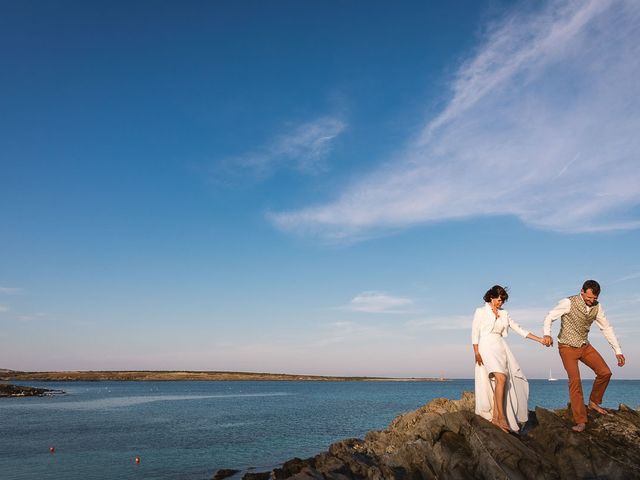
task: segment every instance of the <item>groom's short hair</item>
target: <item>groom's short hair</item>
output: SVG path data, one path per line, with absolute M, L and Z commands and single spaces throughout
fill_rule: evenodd
M 594 280 L 589 280 L 585 281 L 582 287 L 582 291 L 585 292 L 590 289 L 591 291 L 592 289 L 593 294 L 598 295 L 600 294 L 601 288 L 598 282 Z

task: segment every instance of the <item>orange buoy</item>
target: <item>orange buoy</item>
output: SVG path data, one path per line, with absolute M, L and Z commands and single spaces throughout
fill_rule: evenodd
M 55 447 L 51 446 L 49 449 L 50 454 L 51 453 L 55 453 Z
M 135 462 L 136 464 L 140 464 L 140 457 L 138 456 L 135 457 Z

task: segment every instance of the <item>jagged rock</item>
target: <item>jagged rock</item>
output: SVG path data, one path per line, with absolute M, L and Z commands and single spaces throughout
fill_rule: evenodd
M 272 477 L 270 472 L 257 472 L 255 473 L 247 473 L 241 478 L 244 480 L 268 480 Z
M 277 468 L 273 470 L 272 478 L 275 480 L 280 480 L 289 478 L 295 474 L 299 473 L 312 464 L 315 465 L 312 459 L 306 461 L 296 457 L 284 463 L 281 468 Z
M 221 469 L 216 472 L 212 478 L 212 480 L 223 480 L 232 476 L 240 472 L 239 470 L 231 469 Z
M 614 480 L 640 479 L 640 413 L 624 405 L 604 416 L 590 412 L 587 428 L 583 433 L 572 432 L 570 409 L 552 411 L 537 407 L 519 435 L 505 433 L 474 413 L 474 395 L 466 391 L 460 400 L 437 399 L 416 410 L 397 417 L 386 430 L 370 432 L 363 439 L 348 439 L 331 444 L 328 451 L 306 460 L 292 459 L 263 477 L 278 480 L 396 480 L 442 480 L 495 479 L 526 480 L 547 479 L 551 480 L 600 479 Z

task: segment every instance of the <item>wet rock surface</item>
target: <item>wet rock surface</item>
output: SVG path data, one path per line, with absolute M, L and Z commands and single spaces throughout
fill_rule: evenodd
M 505 433 L 474 413 L 474 395 L 466 391 L 460 400 L 437 399 L 416 410 L 397 417 L 386 430 L 369 432 L 364 439 L 347 439 L 332 444 L 327 451 L 308 459 L 293 459 L 259 477 L 254 473 L 238 473 L 233 477 L 247 480 L 254 478 L 309 480 L 338 480 L 361 479 L 379 480 L 484 479 L 555 479 L 600 479 L 615 480 L 640 479 L 640 413 L 624 405 L 606 415 L 590 412 L 586 431 L 580 433 L 572 432 L 571 412 L 567 409 L 552 411 L 541 408 L 530 411 L 529 420 L 519 435 Z

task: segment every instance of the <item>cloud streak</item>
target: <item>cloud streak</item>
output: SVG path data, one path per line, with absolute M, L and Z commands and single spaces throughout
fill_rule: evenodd
M 356 295 L 345 308 L 346 310 L 369 313 L 409 313 L 407 308 L 414 303 L 410 298 L 394 296 L 384 292 L 368 291 Z
M 471 315 L 451 315 L 450 317 L 443 317 L 439 316 L 428 318 L 423 318 L 410 320 L 405 323 L 405 327 L 412 330 L 416 330 L 428 332 L 443 330 L 470 330 L 471 326 Z
M 338 115 L 328 115 L 298 125 L 276 135 L 262 146 L 236 157 L 229 158 L 222 162 L 225 169 L 232 172 L 251 172 L 261 179 L 271 176 L 276 170 L 284 168 L 292 169 L 304 174 L 315 174 L 321 172 L 326 168 L 325 159 L 333 147 L 336 138 L 347 128 L 347 123 Z
M 627 282 L 625 281 L 640 279 L 640 272 L 636 272 L 632 273 L 614 280 L 610 283 L 617 284 L 615 283 Z
M 7 287 L 0 287 L 0 294 L 11 295 L 17 295 L 22 294 L 23 290 L 19 288 Z
M 512 215 L 532 227 L 563 232 L 589 232 L 639 228 L 640 221 L 633 211 L 640 203 L 640 171 L 637 167 L 640 148 L 640 82 L 640 2 L 595 0 L 550 3 L 536 12 L 515 11 L 492 27 L 478 49 L 459 69 L 450 84 L 451 97 L 440 114 L 424 123 L 420 134 L 400 148 L 390 161 L 352 182 L 330 202 L 270 215 L 275 225 L 287 232 L 315 235 L 329 240 L 354 239 L 388 230 L 441 221 L 491 215 Z

